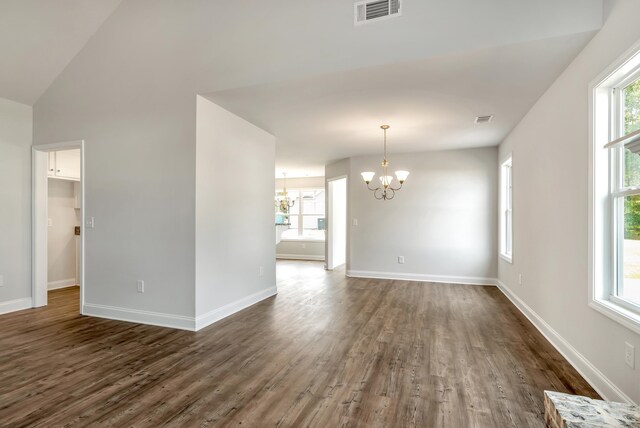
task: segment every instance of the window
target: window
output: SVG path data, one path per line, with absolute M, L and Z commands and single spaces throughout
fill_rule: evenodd
M 592 85 L 591 98 L 593 121 L 590 192 L 591 196 L 590 237 L 589 241 L 591 261 L 590 272 L 590 306 L 640 333 L 640 46 L 605 72 L 600 82 Z
M 612 177 L 610 185 L 611 189 L 611 207 L 614 230 L 612 236 L 613 260 L 611 297 L 615 303 L 640 311 L 640 142 L 631 142 L 610 148 Z M 619 139 L 640 129 L 640 77 L 633 73 L 630 81 L 623 81 L 611 90 L 611 116 L 612 120 L 611 129 L 613 139 Z
M 500 198 L 500 256 L 507 261 L 512 262 L 513 245 L 512 210 L 512 157 L 510 156 L 501 164 L 500 181 L 501 185 Z
M 325 188 L 306 189 L 299 189 L 287 190 L 288 196 L 294 203 L 288 213 L 281 213 L 276 207 L 276 223 L 290 223 L 290 228 L 282 234 L 282 239 L 294 239 L 325 240 Z M 276 196 L 282 197 L 282 192 L 276 192 Z

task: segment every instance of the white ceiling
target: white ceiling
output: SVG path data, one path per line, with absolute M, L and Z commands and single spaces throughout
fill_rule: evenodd
M 36 101 L 81 49 L 102 24 L 118 6 L 121 0 L 0 0 L 0 97 L 30 105 Z
M 214 92 L 205 96 L 230 111 L 277 136 L 277 177 L 285 170 L 289 176 L 312 176 L 324 174 L 324 165 L 331 161 L 356 155 L 379 154 L 382 149 L 382 133 L 378 125 L 389 124 L 391 128 L 388 133 L 390 153 L 492 146 L 499 144 L 596 32 L 582 33 L 407 62 L 402 62 L 274 83 Z M 474 125 L 475 115 L 495 114 L 493 121 L 485 125 Z

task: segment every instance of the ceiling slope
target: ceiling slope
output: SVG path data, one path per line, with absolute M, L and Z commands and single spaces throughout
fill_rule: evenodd
M 3 0 L 0 3 L 0 97 L 30 105 L 34 104 L 37 100 L 118 6 L 122 0 Z

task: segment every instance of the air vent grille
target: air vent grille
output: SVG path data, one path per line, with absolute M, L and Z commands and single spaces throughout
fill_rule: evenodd
M 485 124 L 491 122 L 492 118 L 493 120 L 494 115 L 484 115 L 482 116 L 477 116 L 475 119 L 475 124 Z
M 368 22 L 370 21 L 383 19 L 395 16 L 400 16 L 400 0 L 374 0 L 372 1 L 366 1 L 355 3 L 355 23 L 356 25 Z

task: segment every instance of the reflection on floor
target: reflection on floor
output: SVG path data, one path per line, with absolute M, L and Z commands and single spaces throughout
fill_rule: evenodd
M 504 427 L 544 427 L 543 389 L 598 396 L 495 287 L 471 286 L 344 278 L 344 271 L 325 272 L 322 263 L 282 261 L 277 266 L 279 294 L 196 333 L 79 316 L 77 289 L 52 291 L 50 307 L 0 316 L 0 420 L 4 426 L 60 426 L 65 424 L 123 426 L 228 426 L 335 426 Z

